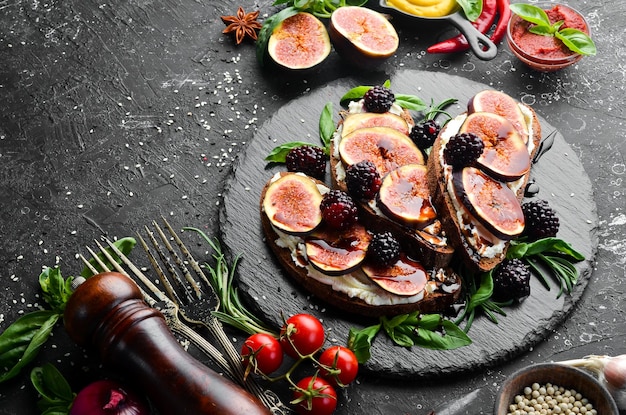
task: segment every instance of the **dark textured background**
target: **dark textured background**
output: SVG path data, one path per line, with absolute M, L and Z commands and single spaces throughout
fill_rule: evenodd
M 303 77 L 281 76 L 259 69 L 251 42 L 236 46 L 231 37 L 222 35 L 221 14 L 234 14 L 238 4 L 224 1 L 132 1 L 124 2 L 0 0 L 0 234 L 5 239 L 0 248 L 0 329 L 40 304 L 36 280 L 42 266 L 59 264 L 65 275 L 77 274 L 82 269 L 75 255 L 99 235 L 127 236 L 162 213 L 176 227 L 195 226 L 217 236 L 224 185 L 239 154 L 278 110 L 337 80 L 353 77 L 365 83 L 379 83 L 407 69 L 454 75 L 503 91 L 532 106 L 548 124 L 556 127 L 589 176 L 597 211 L 598 252 L 589 284 L 564 324 L 548 329 L 544 340 L 504 363 L 474 372 L 432 380 L 389 381 L 366 374 L 341 394 L 338 413 L 423 414 L 444 403 L 456 401 L 469 392 L 466 413 L 490 413 L 499 383 L 511 372 L 530 363 L 584 356 L 590 353 L 614 354 L 625 353 L 624 297 L 626 244 L 624 107 L 624 0 L 592 3 L 578 0 L 567 3 L 581 10 L 590 23 L 599 54 L 559 73 L 541 74 L 528 70 L 516 61 L 504 45 L 494 61 L 482 62 L 466 52 L 453 56 L 426 55 L 425 47 L 452 34 L 453 28 L 398 24 L 402 46 L 388 64 L 372 74 L 356 73 L 334 54 L 318 70 Z M 35 364 L 54 362 L 77 388 L 106 373 L 90 354 L 72 345 L 60 326 Z M 35 395 L 26 375 L 0 386 L 0 414 L 36 414 Z M 277 10 L 268 2 L 245 1 L 241 3 L 248 12 L 260 8 L 263 18 Z M 594 214 L 573 203 L 567 208 L 586 218 Z M 302 124 L 314 128 L 317 111 Z M 442 94 L 453 97 L 456 92 L 440 84 Z M 197 254 L 201 257 L 207 248 L 194 245 Z M 574 186 L 582 175 L 567 177 Z

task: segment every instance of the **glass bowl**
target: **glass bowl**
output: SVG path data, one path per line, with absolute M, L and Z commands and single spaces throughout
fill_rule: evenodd
M 512 14 L 508 24 L 506 35 L 509 48 L 518 59 L 532 69 L 543 72 L 550 72 L 559 70 L 569 66 L 577 62 L 582 59 L 583 55 L 571 51 L 564 46 L 560 49 L 561 42 L 555 38 L 531 34 L 527 34 L 528 38 L 525 44 L 519 43 L 515 35 L 525 28 L 529 23 L 521 19 L 518 15 Z M 563 10 L 566 10 L 578 16 L 584 24 L 585 28 L 583 31 L 590 35 L 589 25 L 581 13 L 569 6 L 560 3 L 544 2 L 539 2 L 534 4 L 545 10 L 549 10 L 557 6 Z M 538 47 L 536 46 L 550 41 L 554 41 L 555 43 L 546 47 Z M 528 40 L 534 40 L 534 42 L 528 42 Z M 559 49 L 558 53 L 553 51 Z
M 598 380 L 587 372 L 573 367 L 554 363 L 539 363 L 520 369 L 505 380 L 497 394 L 494 409 L 494 415 L 505 415 L 510 412 L 509 406 L 514 403 L 518 395 L 524 395 L 524 389 L 528 387 L 532 388 L 532 384 L 545 385 L 549 383 L 569 390 L 573 389 L 582 396 L 575 399 L 579 401 L 586 398 L 598 414 L 617 415 L 619 412 L 616 404 L 609 392 Z

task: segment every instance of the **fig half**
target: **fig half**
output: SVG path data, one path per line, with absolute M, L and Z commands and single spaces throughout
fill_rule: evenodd
M 367 262 L 362 268 L 366 275 L 379 286 L 385 290 L 394 294 L 404 296 L 411 296 L 416 295 L 423 291 L 428 281 L 428 275 L 424 267 L 418 262 L 413 260 L 402 254 L 400 258 L 395 264 L 386 267 Z
M 268 41 L 268 54 L 279 66 L 293 70 L 305 70 L 315 67 L 327 58 L 331 51 L 331 45 L 329 36 L 325 26 L 318 18 L 309 13 L 300 12 L 279 23 L 274 29 Z
M 322 196 L 315 181 L 307 176 L 294 173 L 285 173 L 281 177 L 269 184 L 263 199 L 263 210 L 274 227 L 289 234 L 302 235 L 312 232 L 322 221 L 320 206 Z
M 383 176 L 389 172 L 401 166 L 408 164 L 424 164 L 424 157 L 421 151 L 409 137 L 392 128 L 386 127 L 372 127 L 368 128 L 360 128 L 342 138 L 339 144 L 339 152 L 342 162 L 347 166 L 366 160 L 371 161 L 376 167 L 380 175 Z
M 356 6 L 344 6 L 335 10 L 330 17 L 329 32 L 332 43 L 339 55 L 347 61 L 355 66 L 366 69 L 375 68 L 395 53 L 399 45 L 399 37 L 394 27 L 383 14 L 368 8 Z
M 483 90 L 472 97 L 468 104 L 468 113 L 479 112 L 488 112 L 497 114 L 502 116 L 509 120 L 517 130 L 526 145 L 529 138 L 529 132 L 527 123 L 525 117 L 516 101 L 511 97 L 503 92 L 492 90 Z
M 380 208 L 386 215 L 412 228 L 421 229 L 433 222 L 438 215 L 431 203 L 427 176 L 428 172 L 426 165 L 410 164 L 398 168 L 388 173 L 383 179 L 377 201 Z
M 307 258 L 310 264 L 315 268 L 328 275 L 341 275 L 349 273 L 359 267 L 365 258 L 371 237 L 365 227 L 357 223 L 343 230 L 339 230 L 328 226 L 323 226 L 305 238 L 305 249 Z
M 343 121 L 341 134 L 344 136 L 360 128 L 377 127 L 387 127 L 392 128 L 408 136 L 409 132 L 409 126 L 406 120 L 400 116 L 389 112 L 381 113 L 363 112 L 348 115 Z
M 524 229 L 525 224 L 523 211 L 515 193 L 503 183 L 494 179 L 475 167 L 467 167 L 453 172 L 453 184 L 457 197 L 477 220 L 489 231 L 499 238 L 505 240 L 510 240 L 520 235 Z
M 530 168 L 530 157 L 525 143 L 511 122 L 502 116 L 494 113 L 484 112 L 476 112 L 468 115 L 459 132 L 464 133 L 468 132 L 476 134 L 482 139 L 485 146 L 481 155 L 476 161 L 482 168 L 495 178 L 505 181 L 513 181 L 518 179 L 528 172 Z

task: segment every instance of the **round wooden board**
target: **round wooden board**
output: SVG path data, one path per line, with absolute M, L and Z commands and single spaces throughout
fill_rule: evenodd
M 540 187 L 539 197 L 548 200 L 557 211 L 561 222 L 559 237 L 571 243 L 587 259 L 577 264 L 580 275 L 579 281 L 572 293 L 557 298 L 558 288 L 556 281 L 552 281 L 552 289 L 547 291 L 535 277 L 531 281 L 531 296 L 518 306 L 506 308 L 507 316 L 500 316 L 497 325 L 482 316 L 476 319 L 469 333 L 472 345 L 449 351 L 436 351 L 414 347 L 409 349 L 396 346 L 381 332 L 374 341 L 371 358 L 362 369 L 390 378 L 429 378 L 471 371 L 495 365 L 527 351 L 563 322 L 582 294 L 590 278 L 598 242 L 596 233 L 598 220 L 590 181 L 577 157 L 561 135 L 557 134 L 553 147 L 533 168 L 531 177 Z M 259 200 L 262 187 L 276 171 L 284 170 L 284 166 L 268 166 L 263 158 L 278 144 L 298 140 L 319 144 L 318 121 L 323 107 L 329 102 L 333 103 L 335 118 L 338 122 L 339 100 L 343 94 L 355 86 L 367 84 L 357 79 L 339 79 L 289 103 L 276 112 L 257 132 L 240 157 L 231 177 L 225 186 L 223 203 L 220 213 L 220 230 L 222 241 L 230 256 L 242 255 L 237 274 L 239 288 L 250 301 L 260 317 L 278 327 L 282 322 L 282 316 L 304 311 L 319 316 L 327 329 L 330 342 L 345 344 L 350 327 L 361 328 L 376 322 L 350 317 L 306 292 L 283 272 L 265 243 L 260 223 Z M 449 110 L 453 115 L 465 111 L 465 105 L 474 94 L 489 87 L 460 77 L 440 73 L 405 70 L 397 73 L 391 80 L 392 89 L 397 93 L 417 95 L 426 102 L 457 98 L 460 104 Z M 555 129 L 542 120 L 542 129 L 544 136 Z

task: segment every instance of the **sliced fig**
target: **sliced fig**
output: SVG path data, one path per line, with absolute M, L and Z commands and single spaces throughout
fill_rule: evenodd
M 503 183 L 494 179 L 475 167 L 466 167 L 453 173 L 453 185 L 458 198 L 469 210 L 474 217 L 488 230 L 497 237 L 504 240 L 510 240 L 520 235 L 524 229 L 524 215 L 516 195 L 510 188 Z
M 335 49 L 345 60 L 354 65 L 362 68 L 369 69 L 376 67 L 390 57 L 397 51 L 399 44 L 399 37 L 394 27 L 384 15 L 372 9 L 356 6 L 346 6 L 336 9 L 331 15 L 329 27 L 330 38 Z
M 391 171 L 384 177 L 378 195 L 377 204 L 386 215 L 410 227 L 421 229 L 433 222 L 437 216 L 436 212 L 431 202 L 427 176 L 428 172 L 426 165 L 414 164 L 409 164 Z
M 340 230 L 327 226 L 323 226 L 305 238 L 305 245 L 306 255 L 309 263 L 322 272 L 329 275 L 342 275 L 353 271 L 360 266 L 365 258 L 371 237 L 365 227 L 357 223 L 344 230 Z
M 310 13 L 300 12 L 280 22 L 273 31 L 268 41 L 268 54 L 279 66 L 294 70 L 303 70 L 312 68 L 324 61 L 330 53 L 331 45 L 328 33 L 323 23 L 316 17 Z
M 361 128 L 378 127 L 387 127 L 392 128 L 408 136 L 409 132 L 409 126 L 405 119 L 398 115 L 389 112 L 383 113 L 364 112 L 360 113 L 350 114 L 344 119 L 341 132 L 342 136 L 345 136 L 357 129 Z
M 529 136 L 528 126 L 524 115 L 515 99 L 508 95 L 502 92 L 493 90 L 483 90 L 472 97 L 468 104 L 468 113 L 479 112 L 491 112 L 502 116 L 509 120 L 514 126 L 522 138 L 525 144 L 528 142 Z
M 342 162 L 347 166 L 365 160 L 371 161 L 376 167 L 382 177 L 390 171 L 407 164 L 424 164 L 424 157 L 421 151 L 413 142 L 409 137 L 389 127 L 371 127 L 358 129 L 342 138 L 339 145 L 339 152 Z
M 513 181 L 518 179 L 528 172 L 530 168 L 530 157 L 524 142 L 514 126 L 505 118 L 494 113 L 484 112 L 475 112 L 468 116 L 461 127 L 460 132 L 470 132 L 479 136 L 484 142 L 484 150 L 476 162 L 486 171 L 497 179 L 505 181 Z
M 286 173 L 268 186 L 263 199 L 263 210 L 272 224 L 278 229 L 290 234 L 302 235 L 312 232 L 322 221 L 320 206 L 322 196 L 315 181 L 305 175 L 293 173 Z
M 428 281 L 428 275 L 425 269 L 420 263 L 409 258 L 405 255 L 401 255 L 399 260 L 395 264 L 386 267 L 367 262 L 362 268 L 366 275 L 379 286 L 387 291 L 397 295 L 406 296 L 411 296 L 416 295 L 423 291 Z

